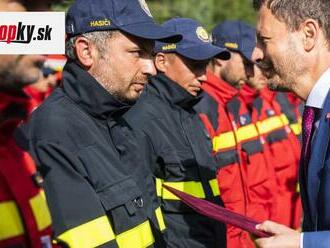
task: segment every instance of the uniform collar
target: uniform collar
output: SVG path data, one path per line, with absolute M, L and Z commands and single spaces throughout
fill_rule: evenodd
M 300 106 L 302 102 L 301 101 L 293 92 L 285 92 L 284 94 L 286 95 L 288 100 L 289 100 L 290 104 L 292 104 L 294 106 Z
M 130 105 L 120 101 L 116 99 L 101 86 L 96 80 L 96 79 L 74 62 L 68 62 L 65 66 L 63 72 L 63 90 L 74 102 L 80 106 L 86 111 L 93 116 L 97 118 L 106 119 L 110 116 L 114 114 L 128 109 Z
M 234 96 L 238 95 L 238 90 L 220 78 L 214 75 L 212 72 L 208 71 L 207 74 L 207 80 L 203 83 L 202 88 L 207 92 L 211 94 L 214 94 L 218 98 L 225 104 L 231 100 Z
M 200 96 L 195 97 L 188 92 L 182 87 L 162 73 L 158 73 L 158 74 L 154 76 L 149 79 L 149 84 L 147 85 L 146 92 L 151 91 L 156 91 L 159 96 L 169 102 L 169 103 L 174 104 L 186 109 L 191 109 L 194 105 L 198 103 L 200 99 Z
M 244 84 L 240 90 L 240 95 L 243 99 L 246 104 L 250 106 L 252 105 L 254 100 L 259 96 L 259 92 L 246 84 Z
M 273 102 L 275 97 L 277 93 L 277 92 L 269 90 L 266 86 L 265 88 L 264 88 L 260 91 L 260 95 L 266 100 L 269 102 Z
M 330 68 L 323 73 L 312 89 L 312 90 L 309 95 L 306 102 L 306 106 L 314 107 L 320 109 L 322 109 L 329 90 L 330 88 Z

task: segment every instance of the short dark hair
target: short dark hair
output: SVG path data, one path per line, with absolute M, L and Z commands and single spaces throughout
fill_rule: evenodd
M 96 31 L 87 33 L 69 38 L 66 42 L 65 45 L 65 52 L 68 59 L 76 61 L 78 59 L 77 58 L 75 50 L 75 43 L 78 37 L 84 37 L 88 39 L 93 42 L 98 50 L 102 57 L 106 52 L 106 44 L 107 40 L 115 35 L 115 34 L 120 31 L 113 30 L 111 30 L 106 31 Z
M 270 0 L 253 0 L 253 5 L 256 10 L 260 10 L 260 8 L 264 5 L 271 10 L 272 14 L 279 20 L 284 22 L 291 31 L 295 31 L 299 29 L 300 24 L 304 21 L 309 18 L 316 20 L 319 24 L 325 35 L 327 40 L 330 41 L 330 1 L 328 0 Z

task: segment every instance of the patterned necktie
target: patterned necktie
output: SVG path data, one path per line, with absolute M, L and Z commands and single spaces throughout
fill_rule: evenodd
M 303 162 L 305 166 L 307 166 L 309 161 L 311 149 L 311 141 L 313 130 L 313 126 L 315 121 L 315 117 L 317 109 L 313 107 L 307 106 L 306 105 L 303 114 L 302 131 L 303 147 L 302 145 L 303 157 Z

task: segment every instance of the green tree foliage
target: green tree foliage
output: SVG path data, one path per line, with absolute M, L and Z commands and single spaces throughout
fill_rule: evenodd
M 252 7 L 252 0 L 146 0 L 147 3 L 156 21 L 161 23 L 173 17 L 179 16 L 180 17 L 188 17 L 193 18 L 201 22 L 206 28 L 210 30 L 217 24 L 222 21 L 230 19 L 236 19 L 245 21 L 251 24 L 255 24 L 256 14 Z M 54 10 L 66 10 L 69 5 L 74 1 L 72 0 L 64 0 L 63 3 L 54 6 Z
M 53 4 L 52 9 L 55 11 L 67 11 L 67 10 L 69 7 L 74 1 L 72 0 L 64 0 L 60 3 Z
M 176 16 L 193 18 L 201 22 L 206 27 L 210 30 L 217 24 L 222 21 L 230 19 L 236 19 L 244 21 L 251 24 L 255 24 L 256 14 L 252 7 L 252 0 L 147 0 L 150 9 L 153 14 L 155 19 L 160 23 L 168 19 Z

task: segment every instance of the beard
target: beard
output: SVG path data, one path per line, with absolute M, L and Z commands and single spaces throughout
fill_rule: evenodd
M 291 90 L 287 85 L 285 82 L 283 82 L 277 74 L 276 76 L 268 80 L 268 87 L 271 91 L 286 92 L 290 92 Z
M 18 90 L 23 88 L 28 85 L 32 84 L 38 81 L 42 74 L 41 68 L 42 68 L 44 62 L 36 60 L 37 61 L 32 61 L 28 63 L 24 62 L 24 59 L 26 59 L 26 55 L 19 55 L 14 59 L 6 64 L 4 67 L 0 68 L 0 76 L 1 80 L 0 87 L 5 88 L 12 89 L 16 89 Z
M 283 52 L 278 52 L 277 56 L 272 56 L 272 59 L 266 57 L 262 61 L 258 62 L 258 66 L 260 67 L 264 74 L 269 80 L 269 86 L 268 86 L 271 90 L 282 91 L 295 91 L 297 86 L 297 82 L 298 78 L 305 74 L 306 68 L 304 62 L 303 55 L 299 51 L 295 42 L 291 39 L 288 40 L 287 49 Z
M 132 77 L 134 78 L 129 78 L 122 74 L 115 71 L 110 71 L 108 67 L 103 66 L 107 69 L 99 69 L 103 67 L 97 67 L 99 68 L 91 74 L 105 90 L 110 94 L 117 100 L 121 102 L 129 105 L 133 105 L 138 99 L 139 95 L 134 94 L 134 89 L 131 88 L 134 87 L 134 84 L 142 84 L 146 85 L 148 78 L 146 75 L 136 75 Z
M 237 78 L 235 74 L 234 76 L 231 71 L 227 68 L 225 67 L 220 73 L 220 75 L 221 79 L 222 79 L 230 85 L 235 88 L 238 89 L 240 88 L 240 81 L 244 81 Z
M 295 80 L 296 76 L 296 68 L 293 63 L 281 61 L 279 61 L 278 65 L 275 66 L 273 62 L 269 60 L 263 60 L 265 61 L 261 61 L 257 64 L 262 71 L 263 74 L 267 77 L 268 81 L 268 88 L 273 91 L 288 92 L 293 90 Z

